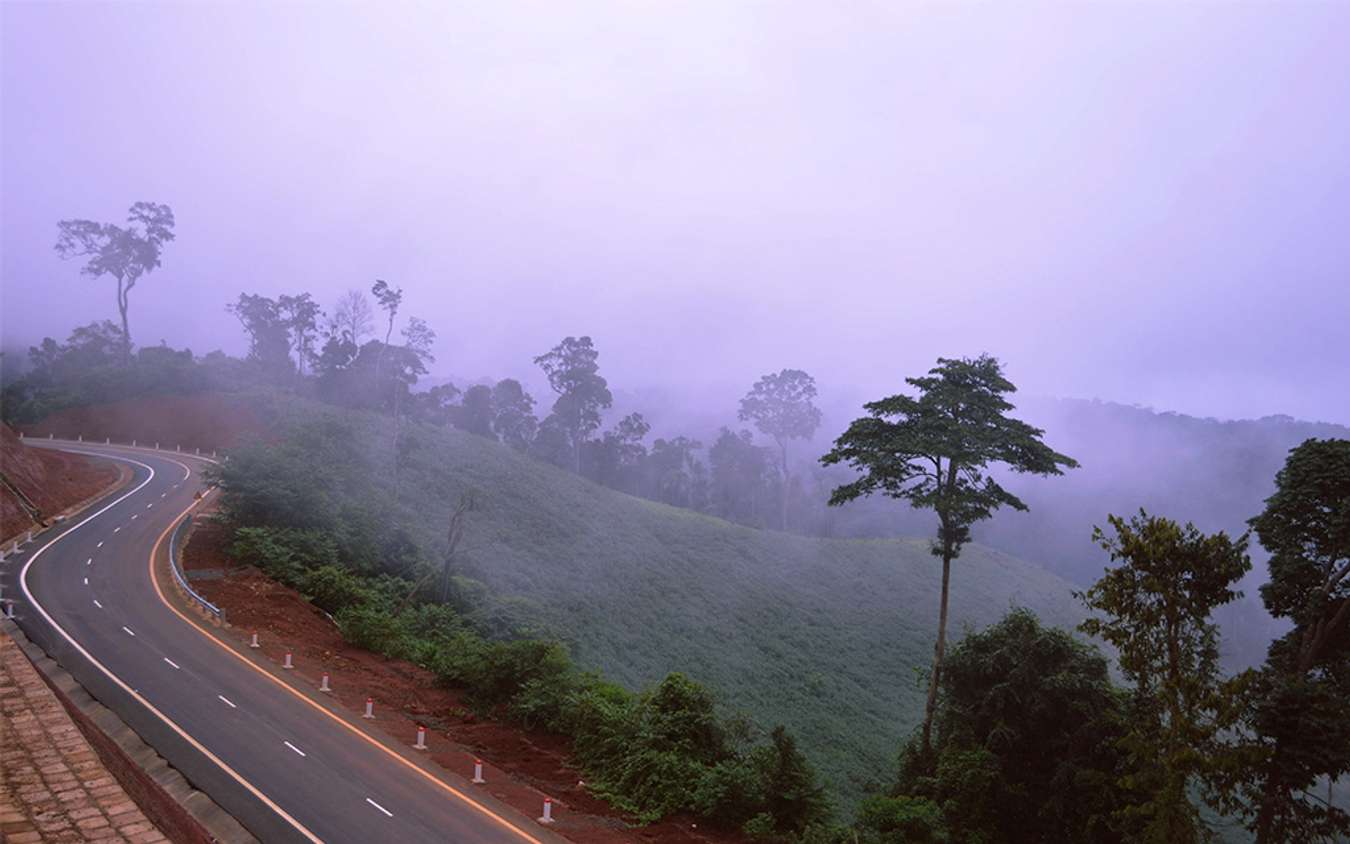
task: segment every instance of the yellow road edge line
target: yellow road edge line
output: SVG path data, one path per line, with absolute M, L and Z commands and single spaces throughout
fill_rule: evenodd
M 29 558 L 20 573 L 20 586 L 32 605 L 62 637 L 125 692 L 168 726 L 184 740 L 200 752 L 311 841 L 322 844 L 322 840 L 280 807 L 260 790 L 202 744 L 94 657 L 48 614 L 28 589 L 26 579 L 28 571 L 41 554 L 54 544 L 104 512 L 142 489 L 154 476 L 154 468 L 124 456 L 114 457 L 146 468 L 151 474 L 144 482 L 52 539 Z M 200 502 L 195 503 L 176 518 L 175 522 Z
M 164 539 L 182 518 L 206 499 L 205 494 L 178 515 L 162 533 L 152 549 L 149 562 L 151 581 L 156 593 L 163 604 L 193 628 L 251 669 L 257 672 L 293 696 L 321 713 L 394 760 L 532 844 L 545 844 L 509 820 L 394 751 L 335 713 L 322 706 L 261 667 L 193 620 L 170 603 L 161 589 L 155 567 L 155 560 Z

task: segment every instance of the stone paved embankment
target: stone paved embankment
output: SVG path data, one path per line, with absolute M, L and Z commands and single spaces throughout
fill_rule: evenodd
M 9 635 L 0 630 L 0 843 L 25 844 L 32 842 L 159 842 L 167 840 L 119 785 L 54 694 Z

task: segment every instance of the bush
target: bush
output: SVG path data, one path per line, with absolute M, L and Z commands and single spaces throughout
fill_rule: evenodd
M 401 655 L 403 634 L 398 621 L 383 609 L 366 604 L 360 604 L 347 607 L 337 614 L 336 621 L 343 636 L 349 643 L 382 654 L 394 656 Z
M 873 797 L 863 801 L 860 807 L 857 826 L 865 841 L 871 844 L 941 844 L 949 839 L 943 824 L 942 812 L 936 803 L 926 798 L 899 796 L 895 797 Z
M 348 607 L 368 600 L 371 594 L 360 579 L 338 566 L 327 564 L 304 572 L 299 578 L 297 588 L 313 603 L 329 613 L 336 614 Z

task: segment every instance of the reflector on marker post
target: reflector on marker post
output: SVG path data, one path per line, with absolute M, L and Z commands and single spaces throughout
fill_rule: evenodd
M 472 782 L 476 784 L 481 784 L 485 782 L 483 775 L 483 763 L 481 759 L 474 759 L 474 774 Z
M 426 727 L 418 724 L 417 733 L 417 740 L 413 748 L 426 751 L 427 747 L 425 740 L 426 732 Z
M 373 713 L 373 698 L 368 696 L 363 717 L 368 719 L 372 719 L 375 717 Z

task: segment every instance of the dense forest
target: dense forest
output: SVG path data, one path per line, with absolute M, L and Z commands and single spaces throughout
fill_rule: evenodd
M 1068 493 L 1080 507 L 1059 509 L 1045 492 L 1112 447 L 1058 439 L 1010 415 L 1014 389 L 993 357 L 943 361 L 865 408 L 823 455 L 806 447 L 822 424 L 815 381 L 801 370 L 783 369 L 751 384 L 735 417 L 708 446 L 687 434 L 656 438 L 639 412 L 605 423 L 613 398 L 590 337 L 569 337 L 533 358 L 554 394 L 546 413 L 518 380 L 416 390 L 429 371 L 434 330 L 418 317 L 403 317 L 403 291 L 379 280 L 370 293 L 351 292 L 326 316 L 310 295 L 242 295 L 228 306 L 249 339 L 247 358 L 131 345 L 127 324 L 97 323 L 31 349 L 29 371 L 3 388 L 4 417 L 18 425 L 66 408 L 155 393 L 264 389 L 378 419 L 363 449 L 353 449 L 351 424 L 337 415 L 237 449 L 216 476 L 237 556 L 295 586 L 334 614 L 351 642 L 422 662 L 491 711 L 571 737 L 580 763 L 596 773 L 596 790 L 643 821 L 687 811 L 758 837 L 818 841 L 1203 840 L 1219 815 L 1246 826 L 1261 841 L 1310 840 L 1348 833 L 1350 821 L 1329 791 L 1350 762 L 1346 683 L 1350 681 L 1350 443 L 1284 420 L 1234 425 L 1162 416 L 1164 436 L 1213 444 L 1175 469 L 1201 479 L 1153 496 L 1137 460 L 1155 443 L 1128 443 L 1117 486 L 1101 475 Z M 533 610 L 460 570 L 454 520 L 474 511 L 472 491 L 452 505 L 448 546 L 417 540 L 408 524 L 318 493 L 382 466 L 393 507 L 426 466 L 425 431 L 448 427 L 621 493 L 751 526 L 820 535 L 905 533 L 906 517 L 926 513 L 930 549 L 941 565 L 940 611 L 921 728 L 901 744 L 898 770 L 876 772 L 872 793 L 853 807 L 833 806 L 794 737 L 780 726 L 754 727 L 717 708 L 713 691 L 677 672 L 633 692 L 581 669 Z M 1018 607 L 946 648 L 950 575 L 960 585 L 975 572 L 960 565 L 977 526 L 1035 558 L 1034 536 L 1050 535 L 1045 560 L 1083 584 L 1081 639 Z M 1226 668 L 1219 614 L 1240 599 L 1258 546 L 1268 555 L 1270 577 L 1256 592 L 1281 633 L 1245 671 Z M 1094 579 L 1075 538 L 1085 531 L 1111 565 Z M 1090 404 L 1069 409 L 1137 423 L 1141 412 Z M 1048 515 L 1017 529 L 996 513 L 1029 510 Z M 827 515 L 849 513 L 847 529 Z

